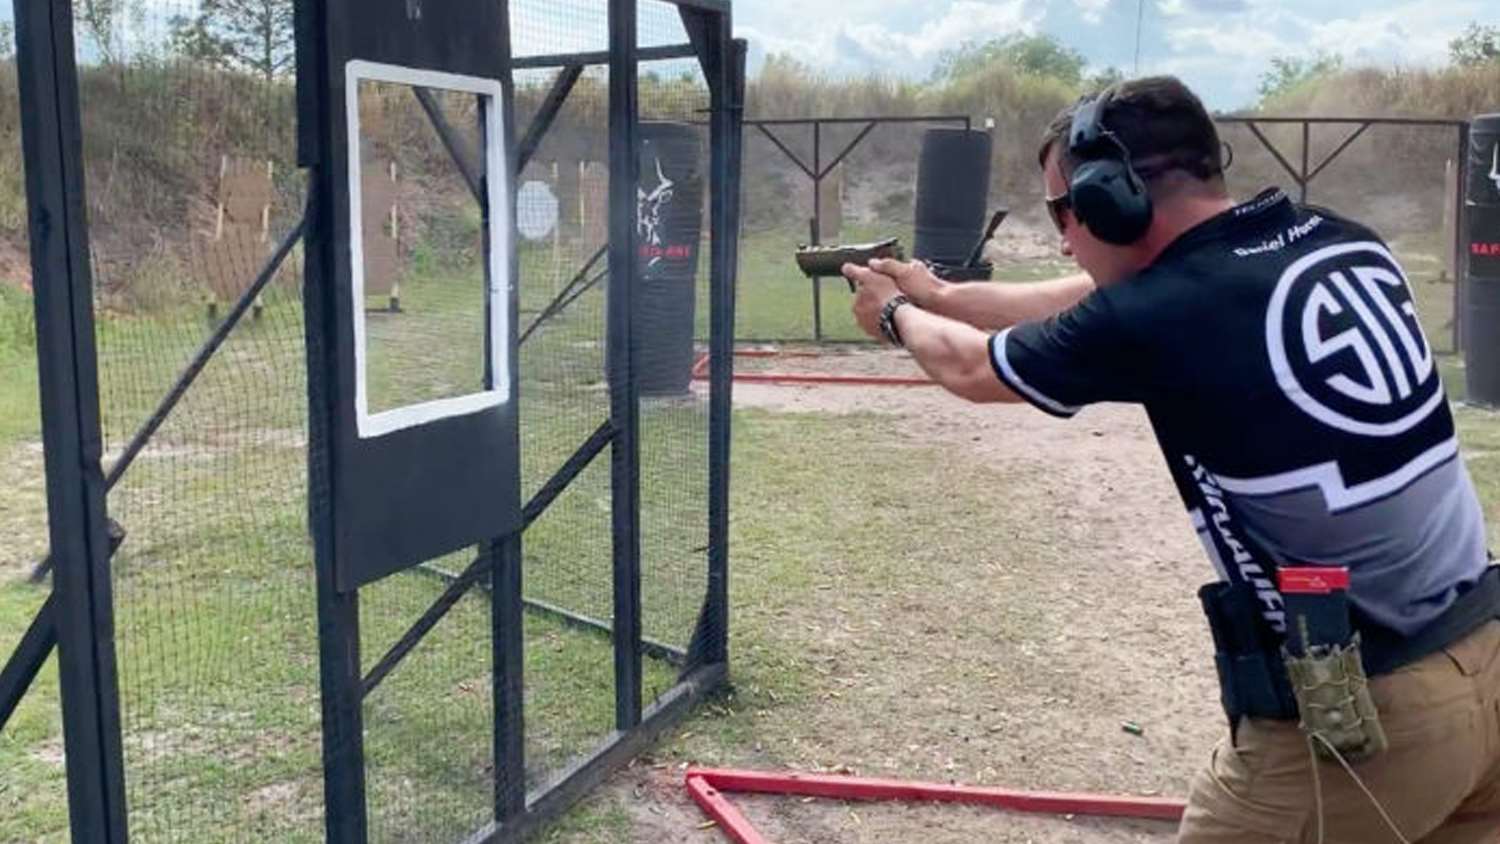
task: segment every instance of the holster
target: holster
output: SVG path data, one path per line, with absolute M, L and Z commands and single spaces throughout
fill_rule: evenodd
M 1221 703 L 1233 731 L 1240 717 L 1254 717 L 1287 720 L 1298 718 L 1297 703 L 1276 643 L 1268 641 L 1268 631 L 1260 616 L 1260 602 L 1252 586 L 1242 583 L 1214 582 L 1200 588 L 1199 597 L 1206 615 L 1215 646 L 1215 663 L 1220 686 Z
M 1351 762 L 1358 762 L 1383 753 L 1389 746 L 1361 659 L 1360 636 L 1356 632 L 1346 645 L 1312 645 L 1301 656 L 1283 650 L 1284 661 L 1298 699 L 1302 730 L 1321 739 L 1315 746 L 1319 755 L 1330 758 L 1341 756 Z

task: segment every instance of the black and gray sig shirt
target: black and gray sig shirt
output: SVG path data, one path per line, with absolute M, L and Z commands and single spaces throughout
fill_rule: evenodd
M 1280 190 L 1271 190 L 1186 232 L 1140 274 L 1093 293 L 1071 309 L 1043 321 L 1018 324 L 993 336 L 989 349 L 996 374 L 1011 389 L 1050 414 L 1069 417 L 1093 401 L 1143 404 L 1190 516 L 1221 578 L 1253 584 L 1272 628 L 1285 632 L 1281 600 L 1270 576 L 1271 565 L 1345 565 L 1351 572 L 1350 599 L 1369 620 L 1407 636 L 1438 616 L 1487 566 L 1483 515 L 1458 448 L 1453 419 L 1402 268 L 1376 233 L 1324 210 L 1294 205 Z

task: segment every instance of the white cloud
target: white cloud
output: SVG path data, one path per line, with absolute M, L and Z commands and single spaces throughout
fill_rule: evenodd
M 914 8 L 911 0 L 845 0 L 839 3 L 821 3 L 816 0 L 757 0 L 753 3 L 736 4 L 734 8 L 736 20 L 755 20 L 774 21 L 780 24 L 777 28 L 784 30 L 798 29 L 846 20 L 878 20 L 898 17 Z
M 1354 63 L 1436 64 L 1446 60 L 1449 40 L 1454 37 L 1470 14 L 1478 13 L 1466 3 L 1427 2 L 1409 3 L 1379 11 L 1370 10 L 1356 17 L 1340 18 L 1324 21 L 1305 21 L 1307 43 L 1313 50 L 1341 54 Z
M 1247 11 L 1251 6 L 1250 0 L 1184 0 L 1185 5 L 1194 11 L 1212 15 L 1233 14 Z
M 1162 38 L 1170 52 L 1153 66 L 1161 72 L 1177 72 L 1186 79 L 1190 73 L 1205 80 L 1209 98 L 1224 106 L 1253 101 L 1258 82 L 1275 56 L 1309 58 L 1321 53 L 1342 55 L 1346 66 L 1433 66 L 1446 61 L 1449 40 L 1459 32 L 1465 22 L 1482 13 L 1478 0 L 1372 0 L 1354 12 L 1341 0 L 1303 0 L 1296 6 L 1277 0 L 1163 0 L 1173 5 L 1174 13 L 1166 23 Z M 1249 14 L 1211 15 L 1198 11 L 1206 6 L 1225 7 L 1238 2 L 1250 2 Z
M 935 17 L 927 10 L 910 3 L 900 3 L 905 14 L 876 14 L 878 8 L 893 5 L 897 0 L 857 0 L 849 5 L 832 8 L 810 6 L 778 21 L 778 25 L 760 25 L 777 19 L 763 8 L 742 17 L 752 19 L 736 25 L 736 35 L 750 39 L 752 50 L 765 55 L 784 52 L 816 68 L 837 72 L 876 72 L 888 75 L 920 76 L 928 72 L 939 53 L 971 40 L 982 41 L 1012 33 L 1034 33 L 1049 0 L 957 0 Z M 918 26 L 902 27 L 903 17 L 922 22 Z M 791 17 L 803 23 L 795 28 L 783 25 Z
M 1074 0 L 1083 20 L 1091 24 L 1101 23 L 1103 14 L 1110 4 L 1111 0 Z
M 807 64 L 815 66 L 825 65 L 833 58 L 831 49 L 832 39 L 829 35 L 817 32 L 801 37 L 786 37 L 779 33 L 765 32 L 756 27 L 740 25 L 735 27 L 735 35 L 748 41 L 751 52 L 759 52 L 764 55 L 779 54 L 788 54 Z
M 900 34 L 879 23 L 866 23 L 845 28 L 844 34 L 855 43 L 876 54 L 899 54 L 904 50 L 909 56 L 921 59 L 934 57 L 940 52 L 970 40 L 982 41 L 1013 33 L 1029 33 L 1034 31 L 1041 14 L 1030 0 L 1000 0 L 996 2 L 980 2 L 976 0 L 956 0 L 938 20 L 927 20 L 915 34 Z
M 1205 93 L 1205 99 L 1224 107 L 1236 107 L 1254 100 L 1259 79 L 1274 57 L 1310 58 L 1321 53 L 1342 55 L 1347 66 L 1432 66 L 1446 61 L 1449 40 L 1456 36 L 1467 21 L 1481 18 L 1494 0 L 1367 0 L 1356 9 L 1346 0 L 1156 0 L 1165 54 L 1153 57 L 1151 71 L 1178 74 Z
M 1211 15 L 1216 19 L 1250 10 L 1254 0 L 1155 0 L 1154 7 L 1164 17 L 1178 17 L 1186 15 L 1199 14 Z
M 1263 65 L 1257 62 L 1241 61 L 1226 63 L 1221 57 L 1210 54 L 1195 55 L 1176 55 L 1153 62 L 1148 69 L 1150 73 L 1175 75 L 1202 97 L 1210 110 L 1223 110 L 1235 108 L 1254 99 Z
M 1259 24 L 1241 23 L 1233 26 L 1195 25 L 1186 24 L 1173 27 L 1166 32 L 1166 42 L 1177 53 L 1210 55 L 1221 61 L 1228 59 L 1263 59 L 1270 56 L 1299 51 L 1296 45 L 1273 33 L 1270 28 Z
M 1431 65 L 1446 60 L 1448 41 L 1457 36 L 1467 22 L 1494 16 L 1495 0 L 1214 0 L 1144 0 L 1140 72 L 1177 72 L 1215 106 L 1232 109 L 1254 100 L 1257 81 L 1275 56 L 1310 57 L 1320 52 L 1339 53 L 1351 65 Z M 1091 66 L 1134 67 L 1134 0 L 750 0 L 736 3 L 736 33 L 751 38 L 753 74 L 766 53 L 785 52 L 819 69 L 839 73 L 926 77 L 940 51 L 970 40 L 981 41 L 1010 33 L 1048 32 L 1085 55 Z

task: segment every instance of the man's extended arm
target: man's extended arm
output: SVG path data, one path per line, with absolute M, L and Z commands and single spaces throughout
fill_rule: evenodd
M 1093 280 L 1085 273 L 1045 281 L 1018 283 L 950 283 L 936 278 L 924 265 L 890 260 L 878 260 L 870 264 L 871 268 L 895 279 L 902 292 L 923 309 L 987 331 L 999 330 L 1023 321 L 1043 319 L 1066 310 L 1095 290 Z
M 976 327 L 908 304 L 894 310 L 893 321 L 902 343 L 919 365 L 931 378 L 956 395 L 973 402 L 1015 402 L 1023 400 L 998 379 L 990 362 L 989 335 Z M 900 292 L 892 278 L 873 269 L 850 264 L 843 268 L 844 274 L 858 285 L 853 311 L 861 327 L 873 336 L 880 337 L 879 321 L 884 305 Z
M 950 392 L 971 402 L 1018 402 L 1023 400 L 998 379 L 990 362 L 989 335 L 971 325 L 910 305 L 896 309 L 893 318 L 904 346 L 927 374 Z

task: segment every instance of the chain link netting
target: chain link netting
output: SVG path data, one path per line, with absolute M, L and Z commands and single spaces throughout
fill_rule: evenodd
M 517 238 L 519 269 L 521 489 L 523 501 L 531 499 L 610 416 L 606 363 L 609 214 L 609 76 L 604 66 L 585 66 L 518 180 L 518 222 L 527 221 Z M 602 742 L 614 727 L 615 677 L 609 626 L 612 620 L 612 491 L 609 448 L 605 448 L 523 534 L 523 594 L 527 602 L 523 634 L 526 669 L 524 698 L 526 785 L 530 791 L 543 786 Z M 527 3 L 512 5 L 513 45 L 517 55 L 608 51 L 607 4 L 575 1 L 557 4 Z M 551 68 L 515 72 L 517 135 L 530 128 L 564 72 Z
M 106 471 L 124 456 L 132 462 L 107 497 L 109 514 L 125 536 L 111 563 L 129 828 L 135 840 L 320 840 L 324 818 L 317 605 L 308 518 L 308 392 L 299 245 L 274 273 L 262 273 L 275 247 L 298 224 L 307 195 L 296 165 L 292 0 L 247 4 L 172 2 L 78 4 L 77 43 Z M 708 549 L 708 390 L 698 375 L 709 324 L 708 89 L 696 58 L 642 64 L 639 84 L 643 138 L 668 125 L 689 141 L 642 162 L 641 211 L 674 203 L 670 226 L 643 232 L 642 283 L 634 294 L 640 405 L 643 692 L 647 704 L 674 687 L 704 606 Z M 470 391 L 483 378 L 483 247 L 479 209 L 449 150 L 410 88 L 373 82 L 360 94 L 367 387 L 371 413 Z M 609 76 L 602 64 L 587 67 L 517 182 L 522 500 L 529 498 L 608 421 Z M 491 597 L 484 577 L 370 693 L 363 706 L 369 834 L 375 840 L 441 840 L 465 837 L 491 819 L 495 785 Z M 526 787 L 541 788 L 615 733 L 612 484 L 608 446 L 524 534 Z M 45 678 L 0 743 L 0 839 L 66 838 L 67 819 L 55 683 Z M 23 576 L 46 551 L 34 380 L 26 420 L 1 419 L 17 483 L 38 493 L 18 517 L 36 529 L 6 551 L 0 613 L 7 651 L 46 593 Z M 386 578 L 360 591 L 361 664 L 368 673 L 477 555 L 472 548 Z M 600 0 L 512 3 L 513 48 L 517 57 L 608 50 L 607 6 Z M 0 264 L 5 343 L 31 308 L 14 279 L 25 265 L 24 196 L 16 121 L 0 121 L 0 153 L 17 161 L 0 176 Z M 245 311 L 138 454 L 130 445 L 239 303 Z M 559 75 L 558 70 L 517 70 L 514 136 L 523 136 Z M 642 46 L 687 44 L 676 7 L 647 1 L 639 11 Z M 436 109 L 471 151 L 480 149 L 474 97 L 435 94 Z M 14 111 L 14 65 L 0 49 L 0 116 Z M 685 272 L 663 277 L 652 259 L 668 259 Z
M 299 259 L 294 255 L 269 282 L 108 495 L 108 512 L 126 537 L 111 562 L 128 819 L 133 838 L 143 840 L 318 839 L 322 814 L 316 621 L 310 548 L 306 536 L 306 391 Z M 96 308 L 100 400 L 106 468 L 118 461 L 199 350 L 261 274 L 276 243 L 298 223 L 304 199 L 303 177 L 295 165 L 291 3 L 268 3 L 254 14 L 231 6 L 185 3 L 79 4 L 75 27 L 84 141 L 83 154 Z
M 359 85 L 359 208 L 362 256 L 364 347 L 355 365 L 363 366 L 369 414 L 480 392 L 485 379 L 485 244 L 481 207 L 465 173 L 478 174 L 482 165 L 481 101 L 474 94 L 363 80 Z M 492 687 L 489 599 L 473 588 L 363 700 L 366 804 L 372 841 L 454 840 L 479 828 L 491 816 L 493 787 Z M 443 572 L 461 573 L 477 555 L 469 549 L 360 587 L 361 674 L 366 676 L 448 587 Z
M 705 343 L 694 344 L 694 335 L 705 337 L 712 312 L 710 282 L 710 189 L 709 88 L 696 58 L 642 63 L 638 78 L 643 150 L 639 156 L 643 199 L 637 233 L 644 264 L 635 290 L 637 378 L 641 386 L 641 464 L 642 628 L 644 637 L 685 652 L 695 631 L 700 610 L 714 611 L 705 605 L 708 572 L 709 404 Z M 675 5 L 647 0 L 640 5 L 639 42 L 646 46 L 687 43 L 688 38 Z M 671 684 L 648 672 L 643 693 L 648 702 L 668 690 Z M 667 179 L 673 180 L 671 201 L 681 208 L 653 206 L 652 197 Z M 662 230 L 650 224 L 653 212 L 661 217 Z

